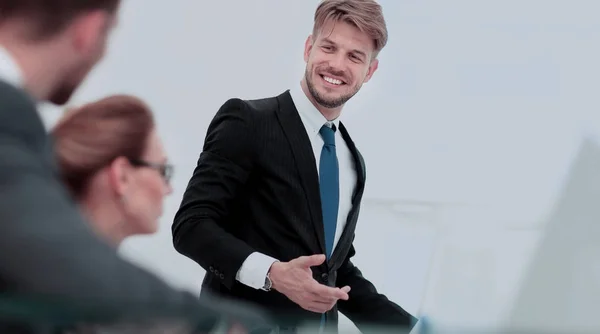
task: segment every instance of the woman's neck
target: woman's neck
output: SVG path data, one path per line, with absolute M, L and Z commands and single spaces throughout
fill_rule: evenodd
M 117 248 L 127 236 L 126 226 L 123 220 L 123 217 L 110 207 L 105 204 L 95 205 L 88 203 L 82 202 L 80 206 L 92 229 L 96 235 L 107 242 L 114 247 Z

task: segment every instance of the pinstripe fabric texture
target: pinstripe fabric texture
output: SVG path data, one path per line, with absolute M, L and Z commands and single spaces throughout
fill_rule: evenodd
M 300 256 L 325 253 L 325 245 L 318 175 L 315 160 L 307 134 L 288 91 L 276 97 L 249 101 L 231 99 L 222 106 L 209 126 L 203 149 L 174 221 L 173 228 L 175 247 L 183 254 L 194 260 L 207 270 L 203 284 L 204 290 L 251 301 L 257 301 L 268 308 L 287 311 L 317 320 L 319 315 L 303 311 L 283 295 L 251 289 L 235 281 L 235 274 L 247 256 L 256 250 L 285 262 Z M 329 261 L 313 270 L 316 278 L 325 284 L 333 285 L 336 270 L 340 267 L 350 251 L 358 215 L 358 209 L 365 182 L 364 163 L 344 127 L 339 128 L 355 157 L 358 173 L 358 182 L 354 196 L 354 208 L 350 213 L 346 229 Z
M 172 227 L 175 248 L 182 254 L 195 261 L 206 270 L 201 293 L 213 294 L 257 304 L 275 313 L 282 328 L 293 328 L 303 321 L 319 322 L 321 315 L 304 310 L 277 291 L 256 290 L 236 281 L 236 273 L 250 254 L 257 251 L 285 262 L 304 255 L 326 254 L 318 172 L 310 141 L 290 94 L 288 90 L 278 96 L 257 100 L 229 99 L 218 111 L 208 128 L 204 146 L 186 190 Z M 357 181 L 345 228 L 332 255 L 323 265 L 312 268 L 314 278 L 323 284 L 331 286 L 351 285 L 350 300 L 340 301 L 327 315 L 327 326 L 336 329 L 338 308 L 356 322 L 410 324 L 412 317 L 377 291 L 374 287 L 350 261 L 355 252 L 352 246 L 366 175 L 364 162 L 344 126 L 340 122 L 339 131 L 354 157 Z

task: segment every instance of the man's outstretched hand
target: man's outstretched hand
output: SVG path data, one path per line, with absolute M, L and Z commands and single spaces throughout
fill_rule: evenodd
M 338 300 L 348 300 L 348 295 L 351 287 L 347 286 L 340 288 L 326 286 L 316 281 L 313 277 L 311 267 L 321 265 L 327 258 L 323 255 L 312 255 L 299 257 L 288 262 L 275 262 L 271 267 L 269 274 L 272 284 L 272 288 L 283 294 L 304 309 L 318 313 L 324 313 L 332 309 Z

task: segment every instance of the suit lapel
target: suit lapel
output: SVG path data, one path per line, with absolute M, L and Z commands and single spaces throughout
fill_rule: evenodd
M 286 91 L 278 97 L 280 110 L 277 114 L 280 123 L 290 145 L 305 194 L 314 230 L 321 252 L 325 254 L 325 245 L 319 184 L 315 158 L 309 138 L 290 94 Z M 352 198 L 352 208 L 348 216 L 344 230 L 329 262 L 333 263 L 340 255 L 341 246 L 350 242 L 353 236 L 357 221 L 354 217 L 359 207 L 364 190 L 366 178 L 366 170 L 364 161 L 343 124 L 340 122 L 340 132 L 354 159 L 357 176 L 357 183 Z
M 311 144 L 304 126 L 289 92 L 289 90 L 278 96 L 280 108 L 280 112 L 277 113 L 278 117 L 291 148 L 308 204 L 311 219 L 321 252 L 325 255 L 324 228 L 322 218 L 322 214 L 318 176 L 315 159 Z
M 354 159 L 355 167 L 357 175 L 357 183 L 352 198 L 352 207 L 348 215 L 345 226 L 337 246 L 335 248 L 333 254 L 328 262 L 331 264 L 335 263 L 342 254 L 341 251 L 344 247 L 339 247 L 352 242 L 353 236 L 357 222 L 355 216 L 360 205 L 365 186 L 366 178 L 366 170 L 364 160 L 349 135 L 344 125 L 340 122 L 339 130 Z
M 358 199 L 359 201 L 364 190 L 366 179 L 366 169 L 365 165 L 364 160 L 355 145 L 347 131 L 344 125 L 340 121 L 340 130 L 341 134 L 349 149 L 354 159 L 357 176 L 357 183 L 352 199 L 353 207 L 356 203 Z

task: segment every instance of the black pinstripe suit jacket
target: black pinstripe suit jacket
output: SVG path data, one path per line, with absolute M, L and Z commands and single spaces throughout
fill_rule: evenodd
M 292 317 L 282 321 L 283 326 L 296 326 L 300 320 L 319 321 L 320 314 L 305 311 L 278 292 L 255 290 L 236 281 L 235 276 L 245 259 L 253 252 L 257 251 L 286 262 L 300 256 L 325 253 L 324 237 L 318 176 L 314 154 L 308 137 L 290 94 L 287 90 L 279 96 L 257 100 L 230 99 L 220 108 L 209 127 L 202 152 L 184 195 L 172 227 L 175 248 L 181 253 L 197 262 L 206 270 L 202 289 L 224 296 L 256 303 L 279 314 Z M 369 323 L 412 326 L 414 318 L 375 289 L 350 260 L 354 253 L 353 242 L 366 176 L 364 161 L 344 126 L 340 123 L 340 131 L 354 157 L 357 174 L 357 184 L 346 226 L 330 260 L 318 267 L 313 268 L 314 277 L 324 284 L 332 286 L 351 286 L 350 300 L 341 302 L 327 314 L 329 323 L 336 325 L 338 308 L 358 325 Z

